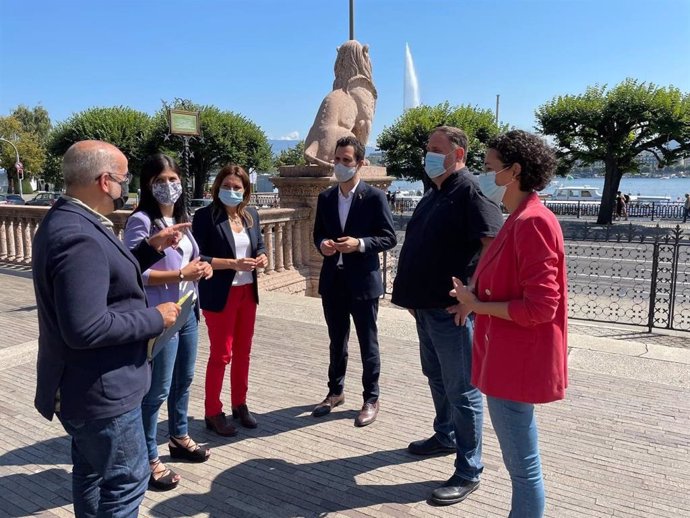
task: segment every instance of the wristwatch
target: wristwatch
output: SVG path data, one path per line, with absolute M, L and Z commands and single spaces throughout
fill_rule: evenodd
M 179 270 L 178 279 L 179 277 L 180 281 L 183 281 L 184 279 L 184 273 L 183 275 L 182 270 Z

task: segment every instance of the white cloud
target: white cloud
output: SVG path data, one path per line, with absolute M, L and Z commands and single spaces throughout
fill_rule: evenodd
M 300 139 L 300 135 L 298 131 L 293 131 L 285 135 L 280 137 L 279 136 L 277 140 L 298 140 Z

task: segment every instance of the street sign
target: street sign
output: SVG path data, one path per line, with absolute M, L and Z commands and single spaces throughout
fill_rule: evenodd
M 168 114 L 170 133 L 176 135 L 181 135 L 196 136 L 200 135 L 200 127 L 199 112 L 197 111 L 176 110 L 170 109 Z

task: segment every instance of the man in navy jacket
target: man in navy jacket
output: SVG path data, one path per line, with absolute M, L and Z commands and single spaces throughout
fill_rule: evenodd
M 63 171 L 67 192 L 49 211 L 37 231 L 33 246 L 33 275 L 39 322 L 39 341 L 35 406 L 50 421 L 55 413 L 72 440 L 74 510 L 76 516 L 135 516 L 145 492 L 150 472 L 141 419 L 141 402 L 150 385 L 150 369 L 147 359 L 147 341 L 174 323 L 180 308 L 171 302 L 152 308 L 147 307 L 140 271 L 162 258 L 160 250 L 176 242 L 180 228 L 170 228 L 145 242 L 132 255 L 113 232 L 112 224 L 105 216 L 124 205 L 128 191 L 127 159 L 116 147 L 100 141 L 82 141 L 71 146 L 63 157 Z
M 364 163 L 364 146 L 353 137 L 343 137 L 336 143 L 334 173 L 339 184 L 319 194 L 313 235 L 315 244 L 324 257 L 319 283 L 319 289 L 330 340 L 330 350 L 328 395 L 312 412 L 315 417 L 323 416 L 344 402 L 344 381 L 346 373 L 351 314 L 356 329 L 363 365 L 363 406 L 354 422 L 357 427 L 366 426 L 376 419 L 379 408 L 379 386 L 380 360 L 377 331 L 378 298 L 384 293 L 378 253 L 393 248 L 397 244 L 391 213 L 384 193 L 360 180 L 359 170 Z

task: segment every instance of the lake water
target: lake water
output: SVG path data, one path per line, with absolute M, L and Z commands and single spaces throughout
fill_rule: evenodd
M 655 178 L 622 177 L 619 189 L 624 193 L 636 195 L 661 196 L 669 196 L 673 200 L 684 200 L 684 193 L 690 193 L 690 178 L 671 178 L 667 179 Z M 548 187 L 543 192 L 552 193 L 557 186 L 588 186 L 597 188 L 603 194 L 604 178 L 591 178 L 567 179 L 559 177 Z M 397 180 L 391 184 L 391 190 L 423 190 L 422 181 L 412 182 Z

